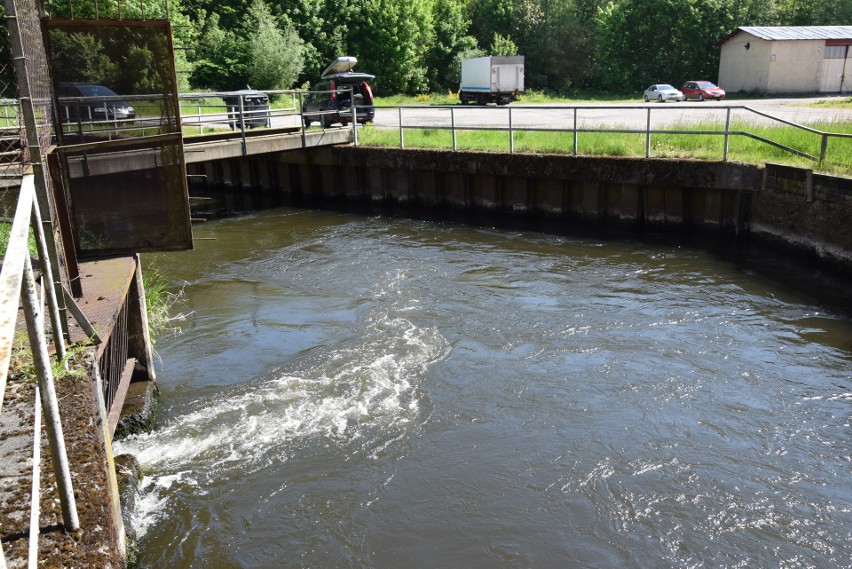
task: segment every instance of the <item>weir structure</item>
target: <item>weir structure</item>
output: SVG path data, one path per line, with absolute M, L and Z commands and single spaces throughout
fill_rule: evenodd
M 0 137 L 1 204 L 14 216 L 0 280 L 0 383 L 5 404 L 0 407 L 0 438 L 4 460 L 0 469 L 0 569 L 42 563 L 58 566 L 121 566 L 126 541 L 110 444 L 130 390 L 155 391 L 155 376 L 139 252 L 184 250 L 192 247 L 189 188 L 195 196 L 222 196 L 231 204 L 260 197 L 269 202 L 370 211 L 391 211 L 472 222 L 496 218 L 522 221 L 543 230 L 566 231 L 586 227 L 707 233 L 740 239 L 758 238 L 809 253 L 852 274 L 852 181 L 797 168 L 647 158 L 651 128 L 646 128 L 646 158 L 627 159 L 515 154 L 509 118 L 510 154 L 356 147 L 357 129 L 306 130 L 301 127 L 248 135 L 240 108 L 240 132 L 211 134 L 183 140 L 169 14 L 137 13 L 133 3 L 101 2 L 102 14 L 75 13 L 73 0 L 38 3 L 34 0 L 4 0 L 14 74 L 7 68 L 0 78 L 15 79 L 5 94 L 15 97 Z M 97 107 L 57 113 L 63 102 L 55 97 L 61 86 L 83 82 L 61 48 L 81 35 L 96 35 L 109 50 L 131 45 L 166 63 L 152 70 L 154 91 L 103 98 L 104 108 L 129 107 L 131 101 L 155 101 L 156 119 L 137 129 L 131 118 L 94 117 Z M 51 470 L 41 482 L 41 411 L 50 443 Z M 40 507 L 52 504 L 54 492 L 62 508 L 40 513 Z M 27 247 L 29 234 L 34 235 L 36 253 Z M 400 110 L 400 147 L 405 141 Z M 82 371 L 82 380 L 67 372 Z M 574 151 L 578 132 L 575 113 Z

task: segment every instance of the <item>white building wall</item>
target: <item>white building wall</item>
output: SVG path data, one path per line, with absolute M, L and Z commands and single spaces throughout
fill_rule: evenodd
M 740 32 L 723 44 L 721 48 L 719 75 L 719 86 L 730 92 L 757 90 L 764 93 L 769 89 L 770 71 L 769 65 L 773 42 L 763 40 L 747 33 Z
M 825 40 L 790 40 L 772 42 L 772 52 L 769 59 L 769 80 L 767 88 L 767 93 L 810 93 L 819 91 L 821 79 L 821 70 Z
M 745 32 L 739 32 L 721 45 L 719 72 L 719 85 L 728 92 L 755 90 L 767 94 L 832 92 L 839 91 L 839 77 L 833 76 L 845 73 L 841 60 L 824 60 L 825 40 L 764 40 Z M 837 67 L 839 71 L 834 70 L 831 66 Z

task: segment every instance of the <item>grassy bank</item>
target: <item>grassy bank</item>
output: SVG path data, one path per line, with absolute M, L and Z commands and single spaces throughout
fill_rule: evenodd
M 829 142 L 825 162 L 821 165 L 807 158 L 797 156 L 767 143 L 742 135 L 729 136 L 728 160 L 762 165 L 768 161 L 812 168 L 816 171 L 852 177 L 852 139 L 831 138 Z M 707 134 L 657 134 L 651 136 L 650 153 L 652 157 L 721 160 L 724 154 L 724 136 Z M 591 156 L 645 157 L 646 138 L 644 134 L 602 133 L 578 133 L 577 154 Z M 821 136 L 792 127 L 768 127 L 751 124 L 732 124 L 731 131 L 742 131 L 815 156 L 820 154 Z M 574 153 L 574 137 L 572 132 L 530 132 L 520 131 L 514 133 L 514 152 L 570 154 Z M 483 130 L 479 131 L 457 131 L 457 149 L 505 152 L 509 150 L 509 132 Z M 452 134 L 449 130 L 427 129 L 406 129 L 404 135 L 406 148 L 452 148 Z M 383 129 L 367 126 L 359 134 L 359 143 L 365 145 L 399 147 L 399 133 L 397 129 Z M 709 131 L 722 129 L 718 124 L 674 125 L 667 130 Z M 813 127 L 825 131 L 852 134 L 852 124 L 830 123 Z

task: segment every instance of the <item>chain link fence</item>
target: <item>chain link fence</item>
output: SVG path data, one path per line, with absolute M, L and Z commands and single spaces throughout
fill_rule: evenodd
M 4 20 L 4 30 L 0 38 L 0 183 L 5 179 L 13 179 L 15 184 L 22 174 L 22 122 L 20 118 L 20 108 L 18 102 L 18 90 L 12 60 L 9 39 L 5 26 L 5 7 L 0 4 L 0 11 Z

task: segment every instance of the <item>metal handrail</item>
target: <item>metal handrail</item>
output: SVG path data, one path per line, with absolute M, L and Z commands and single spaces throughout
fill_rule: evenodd
M 736 105 L 714 108 L 702 105 L 702 111 L 726 113 L 724 128 L 719 130 L 668 128 L 651 128 L 651 113 L 669 112 L 680 109 L 700 107 L 680 105 L 653 105 L 639 103 L 622 105 L 564 104 L 548 105 L 474 106 L 458 105 L 376 105 L 374 109 L 395 111 L 398 115 L 397 127 L 400 132 L 400 147 L 405 147 L 404 130 L 409 129 L 452 130 L 453 149 L 458 150 L 457 135 L 460 131 L 504 131 L 509 133 L 508 151 L 515 152 L 515 132 L 530 132 L 571 133 L 574 139 L 573 154 L 578 155 L 578 134 L 590 133 L 633 134 L 645 135 L 645 157 L 651 157 L 650 137 L 659 134 L 723 136 L 725 140 L 722 159 L 727 161 L 730 136 L 741 136 L 754 139 L 792 154 L 822 163 L 826 160 L 830 139 L 852 139 L 852 134 L 824 131 L 775 116 L 746 105 Z M 304 140 L 304 100 L 310 93 L 328 93 L 332 91 L 284 90 L 257 91 L 269 98 L 282 95 L 291 97 L 290 104 L 284 107 L 259 109 L 243 108 L 241 91 L 218 91 L 183 93 L 179 94 L 181 124 L 184 129 L 198 128 L 198 134 L 223 128 L 239 131 L 244 140 L 246 129 L 261 126 L 273 126 L 273 120 L 278 123 L 297 122 Z M 744 130 L 730 130 L 731 113 L 736 110 L 742 111 L 822 137 L 818 157 Z M 644 110 L 648 117 L 644 128 L 596 128 L 579 125 L 580 115 L 585 111 L 598 111 L 603 110 Z M 159 132 L 161 116 L 137 114 L 137 118 L 94 120 L 94 116 L 77 125 L 78 129 L 100 130 L 110 136 L 124 132 L 135 132 L 147 136 L 150 129 Z M 570 112 L 573 116 L 573 123 L 565 126 L 523 126 L 512 115 L 525 110 Z M 461 112 L 502 112 L 507 114 L 506 126 L 458 125 L 456 114 Z M 450 113 L 450 124 L 446 126 L 438 124 L 417 124 L 403 118 L 404 110 L 425 110 Z M 162 102 L 162 95 L 115 96 L 114 97 L 62 98 L 67 102 L 123 100 Z M 14 106 L 14 100 L 4 100 L 7 125 L 13 125 L 18 118 L 17 111 L 9 115 L 9 109 Z M 311 116 L 318 116 L 342 112 L 338 110 L 312 111 Z M 196 113 L 183 112 L 191 101 L 195 106 Z M 357 120 L 353 120 L 353 140 L 357 141 Z M 227 104 L 227 99 L 238 99 L 241 103 L 237 106 Z M 66 122 L 66 127 L 76 123 Z M 221 104 L 212 100 L 222 99 Z
M 397 110 L 398 118 L 396 127 L 400 132 L 400 149 L 405 147 L 404 130 L 452 130 L 452 149 L 457 150 L 457 131 L 493 131 L 509 133 L 509 152 L 514 153 L 514 132 L 525 132 L 574 133 L 573 155 L 578 153 L 578 133 L 641 134 L 646 136 L 645 157 L 650 158 L 650 136 L 660 134 L 725 136 L 723 160 L 728 160 L 728 141 L 731 136 L 744 136 L 770 145 L 795 155 L 807 158 L 822 164 L 826 159 L 829 138 L 852 139 L 852 134 L 823 131 L 780 118 L 744 105 L 736 105 L 710 109 L 702 106 L 702 110 L 726 112 L 724 130 L 651 129 L 651 111 L 683 110 L 684 106 L 664 106 L 652 108 L 646 104 L 626 105 L 545 105 L 481 106 L 470 107 L 457 104 L 453 105 L 376 105 L 375 109 Z M 744 110 L 779 123 L 821 136 L 820 156 L 815 156 L 749 132 L 738 130 L 730 130 L 731 110 Z M 645 128 L 600 128 L 578 127 L 579 110 L 645 110 L 647 115 Z M 532 126 L 519 126 L 513 121 L 512 113 L 519 110 L 546 110 L 572 111 L 574 124 L 569 128 Z M 455 113 L 460 110 L 467 112 L 507 112 L 507 126 L 482 126 L 476 125 L 458 126 Z M 450 112 L 450 126 L 431 124 L 414 124 L 403 121 L 403 110 L 445 110 Z
M 80 527 L 72 484 L 68 459 L 59 413 L 59 406 L 54 386 L 45 330 L 44 309 L 45 300 L 39 301 L 28 246 L 30 225 L 38 226 L 41 217 L 36 196 L 35 178 L 33 174 L 27 174 L 22 178 L 18 201 L 0 277 L 0 414 L 7 384 L 13 341 L 18 319 L 18 307 L 22 305 L 27 327 L 27 333 L 37 378 L 36 403 L 44 412 L 47 431 L 65 526 L 70 532 Z M 33 460 L 33 501 L 38 498 L 39 461 Z M 58 345 L 65 341 L 60 330 L 53 330 L 53 341 Z M 50 288 L 49 278 L 42 282 L 42 294 L 47 298 L 46 288 Z M 37 242 L 45 239 L 39 230 L 34 233 Z M 0 563 L 5 564 L 5 556 L 0 545 Z M 34 425 L 35 432 L 40 432 L 41 426 L 39 422 Z M 37 550 L 30 546 L 30 555 L 37 555 Z M 56 349 L 57 354 L 64 354 L 64 343 L 61 349 Z M 44 251 L 44 243 L 38 243 L 40 253 Z M 40 443 L 34 438 L 34 445 Z

